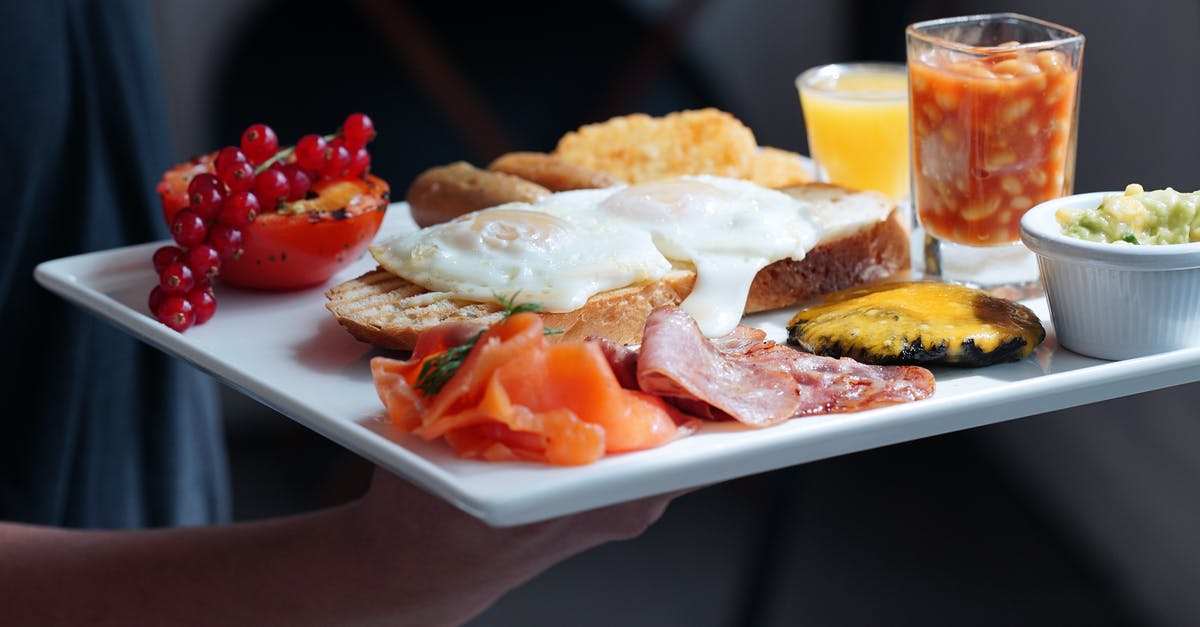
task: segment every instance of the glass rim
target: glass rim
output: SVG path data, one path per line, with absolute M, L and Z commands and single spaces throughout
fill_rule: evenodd
M 838 62 L 819 65 L 806 69 L 795 78 L 795 85 L 798 90 L 810 90 L 825 93 L 831 93 L 836 91 L 835 89 L 825 88 L 814 83 L 811 79 L 819 75 L 829 74 L 840 76 L 851 71 L 862 70 L 880 71 L 902 75 L 907 79 L 908 70 L 905 62 L 879 61 L 854 61 L 850 62 Z M 907 94 L 906 88 L 903 92 Z
M 1013 12 L 1002 12 L 961 16 L 922 21 L 911 24 L 906 27 L 906 36 L 919 39 L 924 42 L 975 54 L 989 54 L 1019 50 L 1054 48 L 1071 43 L 1083 43 L 1085 38 L 1079 31 L 1059 24 Z M 989 20 L 1009 20 L 1013 22 L 1036 25 L 1052 31 L 1058 37 L 1037 41 L 1020 43 L 1015 46 L 992 46 L 967 44 L 955 41 L 926 32 L 930 29 L 972 22 L 983 22 Z

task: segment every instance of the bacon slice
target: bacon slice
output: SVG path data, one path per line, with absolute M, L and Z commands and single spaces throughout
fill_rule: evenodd
M 635 390 L 641 389 L 637 380 L 638 351 L 635 349 L 600 335 L 591 335 L 584 340 L 599 345 L 622 387 Z M 774 342 L 767 340 L 765 331 L 751 327 L 739 326 L 728 334 L 709 340 L 720 353 L 743 354 L 754 350 L 773 346 Z
M 750 426 L 765 427 L 787 420 L 800 409 L 800 397 L 794 392 L 795 384 L 791 374 L 783 370 L 765 368 L 755 362 L 728 358 L 703 336 L 691 315 L 676 307 L 663 307 L 652 312 L 646 323 L 637 364 L 637 382 L 643 391 L 659 396 L 682 400 L 685 411 L 696 413 L 695 401 L 699 401 Z
M 880 366 L 864 364 L 848 357 L 838 359 L 805 353 L 785 346 L 774 346 L 768 349 L 759 350 L 736 359 L 752 359 L 766 367 L 775 367 L 789 373 L 797 383 L 797 392 L 801 400 L 799 409 L 793 417 L 829 413 L 847 413 L 927 398 L 933 393 L 935 386 L 933 374 L 927 369 L 917 366 Z
M 759 349 L 766 348 L 776 345 L 773 341 L 767 339 L 767 333 L 759 329 L 739 325 L 732 331 L 726 335 L 715 338 L 709 340 L 718 351 L 727 354 L 744 354 Z
M 585 338 L 586 342 L 593 343 L 599 346 L 610 366 L 619 384 L 625 389 L 640 390 L 637 381 L 637 365 L 638 355 L 637 351 L 625 345 L 603 336 L 592 335 Z
M 857 411 L 929 397 L 934 389 L 934 377 L 927 369 L 914 366 L 870 366 L 848 358 L 836 359 L 808 354 L 765 340 L 765 333 L 753 342 L 753 334 L 738 332 L 739 339 L 724 338 L 716 344 L 703 337 L 691 316 L 677 307 L 663 307 L 654 311 L 648 319 L 637 364 L 637 382 L 643 391 L 670 398 L 679 408 L 705 418 L 728 417 L 754 427 L 765 427 L 799 416 Z

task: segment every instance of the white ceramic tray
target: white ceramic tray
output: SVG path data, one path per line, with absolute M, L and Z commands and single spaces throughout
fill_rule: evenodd
M 399 433 L 386 421 L 369 373 L 368 358 L 383 353 L 351 338 L 326 311 L 322 287 L 291 293 L 257 293 L 218 285 L 218 311 L 211 321 L 180 335 L 154 320 L 146 310 L 146 297 L 155 279 L 150 259 L 159 242 L 47 261 L 34 272 L 40 284 L 146 342 L 190 362 L 250 396 L 353 451 L 414 481 L 490 524 L 500 526 L 530 522 L 654 494 L 713 483 L 819 459 L 1200 380 L 1200 347 L 1114 363 L 1088 358 L 1058 348 L 1043 299 L 1028 302 L 1047 326 L 1048 338 L 1035 354 L 1020 362 L 970 370 L 936 369 L 937 392 L 927 400 L 864 412 L 798 419 L 760 431 L 729 424 L 707 424 L 699 433 L 657 449 L 609 457 L 586 467 L 561 468 L 529 463 L 488 463 L 456 459 L 445 445 Z M 790 311 L 748 317 L 746 322 L 782 340 Z M 413 227 L 404 205 L 393 205 L 380 236 Z M 374 267 L 368 255 L 331 280 L 331 285 Z

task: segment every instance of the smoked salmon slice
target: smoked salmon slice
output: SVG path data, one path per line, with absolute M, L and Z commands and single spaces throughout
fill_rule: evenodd
M 547 343 L 542 319 L 534 313 L 516 313 L 481 333 L 455 372 L 436 393 L 427 396 L 420 388 L 421 368 L 480 332 L 458 328 L 432 330 L 422 336 L 408 361 L 376 356 L 371 362 L 375 386 L 393 424 L 426 440 L 442 438 L 462 457 L 495 461 L 510 460 L 542 461 L 558 465 L 579 465 L 593 462 L 606 454 L 657 447 L 692 430 L 686 418 L 677 423 L 678 412 L 653 395 L 621 387 L 599 346 L 586 342 Z

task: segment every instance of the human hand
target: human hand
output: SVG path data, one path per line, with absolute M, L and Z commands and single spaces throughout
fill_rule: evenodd
M 366 544 L 363 548 L 380 580 L 396 586 L 396 593 L 412 600 L 403 618 L 416 624 L 459 624 L 480 613 L 503 594 L 564 559 L 605 542 L 637 537 L 659 518 L 677 493 L 660 495 L 521 526 L 495 528 L 385 470 L 377 469 L 367 494 L 355 506 Z

